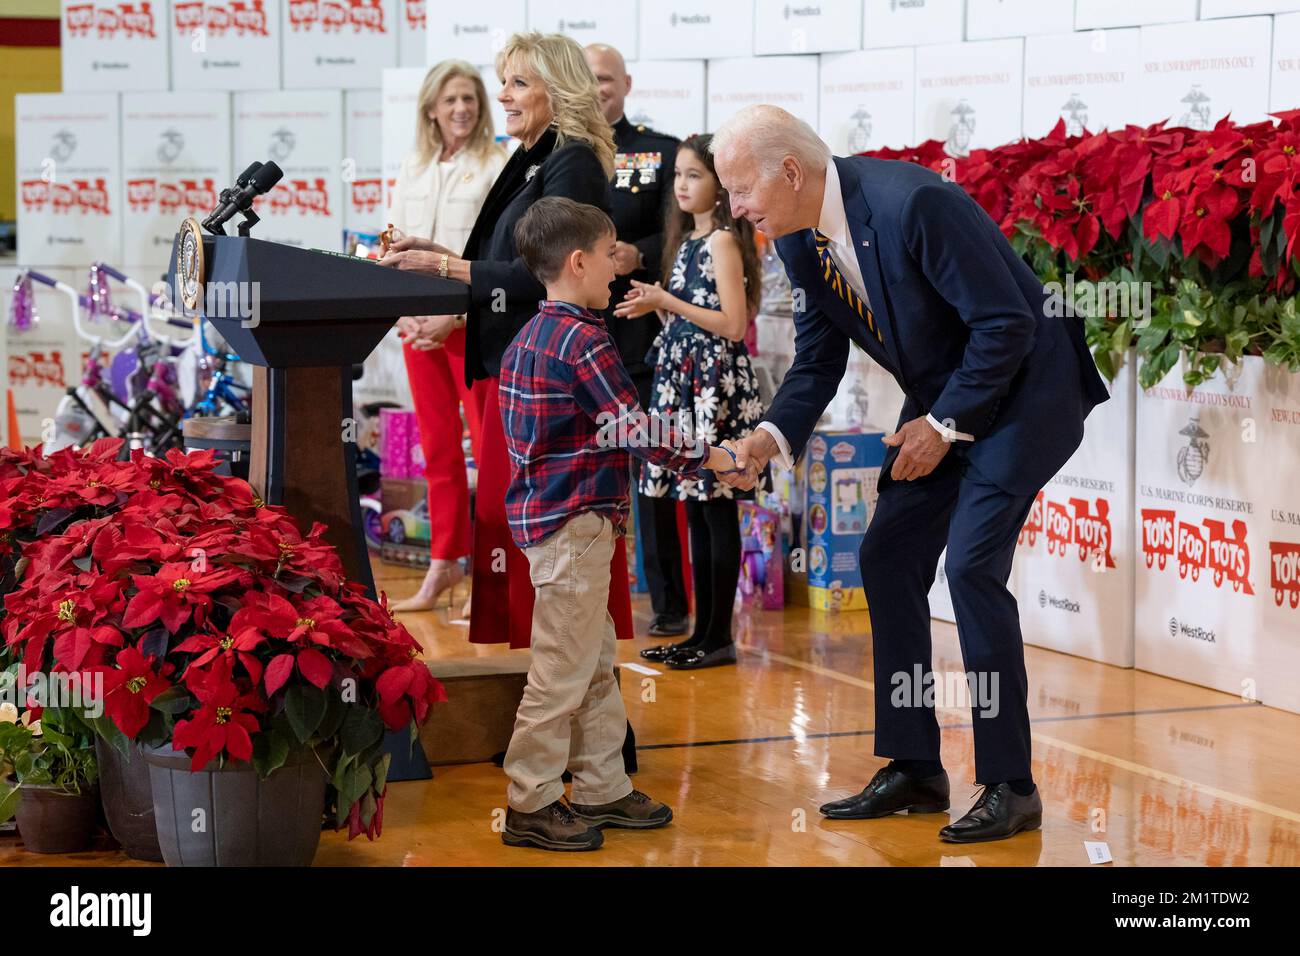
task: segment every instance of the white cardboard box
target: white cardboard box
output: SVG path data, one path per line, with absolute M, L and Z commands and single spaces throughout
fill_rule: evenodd
M 1025 42 L 1024 103 L 1023 131 L 1027 137 L 1045 136 L 1063 118 L 1066 122 L 1066 135 L 1121 129 L 1132 119 L 1132 109 L 1139 92 L 1140 38 L 1138 29 L 1112 29 L 1028 37 Z
M 820 72 L 819 133 L 836 155 L 847 155 L 884 147 L 902 148 L 915 145 L 915 54 L 911 48 L 822 54 Z
M 280 88 L 281 83 L 281 43 L 284 26 L 281 0 L 172 0 L 170 37 L 172 89 L 225 91 Z
M 1236 123 L 1256 122 L 1268 117 L 1272 17 L 1256 17 L 1141 27 L 1141 90 L 1133 123 L 1152 123 L 1166 118 L 1175 125 L 1207 130 L 1229 113 Z
M 216 208 L 219 191 L 233 183 L 230 152 L 231 134 L 230 94 L 188 91 L 169 93 L 127 93 L 122 95 L 122 192 L 124 199 L 122 261 L 165 269 L 170 259 L 173 239 L 182 220 L 191 215 L 201 219 Z
M 61 36 L 62 87 L 64 92 L 100 92 L 134 90 L 166 90 L 169 84 L 167 2 L 115 2 L 111 0 L 64 0 L 62 5 Z
M 121 187 L 119 93 L 58 93 L 54 94 L 21 94 L 15 97 L 16 168 L 18 192 L 18 263 L 39 267 L 87 265 L 94 260 L 121 261 L 122 196 Z
M 950 155 L 963 155 L 973 148 L 1000 146 L 1020 137 L 1023 90 L 1023 39 L 1005 39 L 920 47 L 916 50 L 916 112 L 915 135 L 918 141 L 934 138 L 943 140 Z

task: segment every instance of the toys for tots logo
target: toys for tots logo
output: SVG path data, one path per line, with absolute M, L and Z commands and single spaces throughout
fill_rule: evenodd
M 65 7 L 66 26 L 70 37 L 79 38 L 89 37 L 93 31 L 98 39 L 110 39 L 116 37 L 155 39 L 154 3 L 145 2 L 98 5 L 91 3 L 69 5 Z
M 356 179 L 351 185 L 351 196 L 353 209 L 360 213 L 368 213 L 377 210 L 382 202 L 382 179 L 375 178 L 373 179 Z
M 323 33 L 341 33 L 346 27 L 351 26 L 353 35 L 364 32 L 386 33 L 381 0 L 289 0 L 289 21 L 293 31 L 312 32 L 318 23 Z
M 196 2 L 179 2 L 174 5 L 174 23 L 178 32 L 187 34 L 195 29 L 206 29 L 210 37 L 220 37 L 229 34 L 237 37 L 268 36 L 268 22 L 263 0 L 232 0 L 227 4 Z
M 1164 570 L 1171 558 L 1176 559 L 1180 578 L 1198 581 L 1202 571 L 1210 571 L 1216 588 L 1230 581 L 1233 590 L 1251 595 L 1255 593 L 1250 582 L 1250 557 L 1246 523 L 1240 519 L 1233 519 L 1229 535 L 1227 521 L 1205 517 L 1198 525 L 1181 520 L 1174 509 L 1142 508 L 1141 513 L 1141 544 L 1146 566 Z
M 42 179 L 23 180 L 20 185 L 21 201 L 25 210 L 31 212 L 41 212 L 47 209 L 56 214 L 111 215 L 105 177 L 92 179 L 75 178 L 69 183 L 49 182 Z
M 287 183 L 281 182 L 267 196 L 270 210 L 274 213 L 282 215 L 294 212 L 304 216 L 309 215 L 330 216 L 328 191 L 324 177 L 316 177 L 311 182 L 306 179 L 294 179 Z
M 1300 608 L 1300 543 L 1275 541 L 1270 541 L 1270 580 L 1275 604 L 1280 607 L 1286 602 L 1293 609 Z
M 216 205 L 217 193 L 212 179 L 181 179 L 175 182 L 151 178 L 136 178 L 127 181 L 127 200 L 130 211 L 140 213 L 158 212 L 165 214 L 173 214 L 183 210 L 187 212 L 201 212 L 211 209 Z
M 1112 529 L 1109 516 L 1110 504 L 1107 498 L 1098 497 L 1091 501 L 1085 498 L 1070 498 L 1065 504 L 1047 499 L 1044 491 L 1040 491 L 1033 502 L 1029 515 L 1019 535 L 1019 544 L 1034 547 L 1040 534 L 1044 536 L 1048 553 L 1063 557 L 1073 548 L 1080 561 L 1096 560 L 1108 569 L 1116 567 L 1112 552 Z

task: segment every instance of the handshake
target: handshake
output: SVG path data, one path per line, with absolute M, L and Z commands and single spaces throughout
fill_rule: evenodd
M 779 453 L 780 449 L 772 435 L 766 429 L 755 429 L 751 434 L 737 441 L 725 440 L 721 446 L 729 460 L 734 457 L 733 467 L 726 469 L 714 469 L 716 477 L 729 486 L 742 490 L 753 490 L 760 474 L 770 459 Z

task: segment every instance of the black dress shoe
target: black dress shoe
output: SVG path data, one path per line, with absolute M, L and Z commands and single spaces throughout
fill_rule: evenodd
M 675 652 L 682 649 L 682 643 L 670 643 L 644 649 L 640 651 L 640 657 L 646 660 L 657 662 L 663 662 L 669 656 Z
M 677 650 L 665 658 L 664 662 L 670 669 L 699 669 L 736 663 L 737 659 L 735 644 L 728 644 L 720 648 L 710 651 L 699 648 Z
M 853 797 L 828 803 L 819 808 L 819 812 L 831 819 L 866 819 L 884 817 L 903 810 L 913 813 L 934 813 L 946 811 L 949 807 L 949 781 L 945 770 L 926 778 L 914 778 L 896 769 L 886 766 L 878 771 L 861 793 Z
M 973 806 L 962 818 L 942 828 L 938 833 L 942 841 L 957 843 L 970 843 L 1006 839 L 1022 831 L 1040 828 L 1042 816 L 1042 804 L 1037 788 L 1030 795 L 1022 796 L 1015 793 L 1007 782 L 986 786 Z
M 688 616 L 657 615 L 649 627 L 648 634 L 653 637 L 662 637 L 681 636 L 688 632 L 690 625 L 690 620 Z

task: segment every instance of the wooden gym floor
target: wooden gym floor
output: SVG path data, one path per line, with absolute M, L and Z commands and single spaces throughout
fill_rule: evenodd
M 858 792 L 884 760 L 873 756 L 870 632 L 866 612 L 827 614 L 796 607 L 780 612 L 744 612 L 737 615 L 738 665 L 689 674 L 660 669 L 648 694 L 645 675 L 624 671 L 624 697 L 641 748 L 635 785 L 672 806 L 675 822 L 656 832 L 607 831 L 602 851 L 569 855 L 505 847 L 492 826 L 504 804 L 505 776 L 490 763 L 437 768 L 431 781 L 396 783 L 389 789 L 382 838 L 347 842 L 343 833 L 325 832 L 315 865 L 670 866 L 981 866 L 1088 865 L 1084 840 L 1106 841 L 1117 866 L 1300 865 L 1300 765 L 1295 758 L 1300 717 L 1185 683 L 1027 646 L 1035 773 L 1045 803 L 1043 828 L 1005 841 L 963 847 L 938 841 L 938 827 L 965 812 L 975 792 L 969 710 L 942 709 L 943 759 L 953 785 L 951 813 L 858 821 L 825 821 L 816 811 L 821 802 Z M 468 592 L 462 585 L 449 608 L 402 618 L 433 657 L 514 653 L 500 645 L 468 645 L 466 626 L 453 623 Z M 0 865 L 130 865 L 119 851 L 46 858 L 24 852 L 12 837 L 0 839 Z M 934 622 L 935 670 L 963 672 L 955 626 Z M 395 601 L 414 591 L 422 572 L 380 566 L 380 585 Z M 657 642 L 640 638 L 620 645 L 619 661 L 642 663 L 636 651 Z M 641 596 L 633 601 L 638 633 L 649 624 L 648 602 Z

